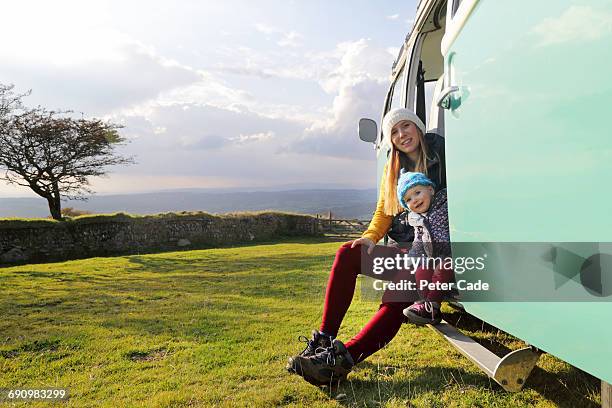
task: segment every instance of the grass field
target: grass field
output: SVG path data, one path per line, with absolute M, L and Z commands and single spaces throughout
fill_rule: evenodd
M 597 406 L 599 399 L 599 381 L 549 355 L 544 354 L 522 392 L 510 394 L 500 388 L 429 329 L 405 325 L 393 343 L 360 365 L 338 389 L 316 388 L 284 370 L 287 357 L 302 350 L 296 338 L 318 326 L 329 267 L 339 244 L 312 240 L 306 243 L 290 242 L 253 246 L 107 258 L 99 258 L 52 264 L 0 268 L 0 387 L 68 387 L 72 396 L 64 406 L 273 406 L 277 405 L 383 407 L 563 406 L 580 407 Z M 466 316 L 460 319 L 460 326 L 495 351 L 517 349 L 522 342 Z M 361 300 L 358 292 L 338 337 L 347 341 L 367 320 L 379 305 L 375 302 Z M 29 402 L 16 405 L 44 406 L 40 403 Z M 457 313 L 446 318 L 457 320 Z

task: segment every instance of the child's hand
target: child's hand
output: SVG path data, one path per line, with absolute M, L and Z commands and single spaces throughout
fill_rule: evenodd
M 363 245 L 367 247 L 367 251 L 368 255 L 371 255 L 373 250 L 375 246 L 375 243 L 371 240 L 363 237 L 352 241 L 351 249 L 358 245 Z

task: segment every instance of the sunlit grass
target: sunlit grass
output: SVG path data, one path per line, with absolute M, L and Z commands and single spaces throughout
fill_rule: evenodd
M 86 260 L 0 269 L 0 387 L 68 387 L 72 396 L 66 406 L 273 406 L 277 405 L 386 407 L 425 406 L 595 406 L 598 401 L 598 381 L 551 356 L 544 356 L 523 391 L 514 394 L 506 393 L 429 329 L 405 325 L 396 339 L 386 348 L 360 365 L 338 389 L 319 389 L 284 371 L 286 358 L 302 349 L 296 338 L 318 326 L 329 267 L 339 244 L 312 240 L 305 243 L 290 242 L 274 244 Z M 521 347 L 522 343 L 508 334 L 486 327 L 466 317 L 461 318 L 469 332 L 496 351 Z M 378 303 L 361 301 L 358 291 L 339 336 L 347 341 L 377 309 Z

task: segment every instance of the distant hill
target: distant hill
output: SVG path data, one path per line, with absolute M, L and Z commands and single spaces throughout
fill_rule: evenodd
M 170 191 L 136 194 L 94 196 L 87 201 L 70 201 L 63 203 L 64 207 L 71 207 L 96 213 L 126 212 L 136 214 L 148 214 L 173 211 L 204 211 L 214 213 L 222 213 L 238 211 L 275 210 L 312 214 L 332 212 L 335 216 L 346 218 L 370 219 L 376 203 L 376 189 L 297 189 L 282 191 L 234 191 L 200 190 Z M 0 217 L 47 217 L 49 213 L 44 199 L 30 198 L 0 198 Z

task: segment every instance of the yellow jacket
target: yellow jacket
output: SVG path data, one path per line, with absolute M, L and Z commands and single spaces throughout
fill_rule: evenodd
M 393 216 L 385 214 L 384 210 L 385 200 L 384 202 L 385 193 L 384 182 L 386 178 L 387 169 L 387 165 L 385 165 L 380 186 L 380 191 L 375 212 L 367 230 L 362 235 L 363 238 L 367 238 L 376 243 L 383 238 L 392 225 Z

